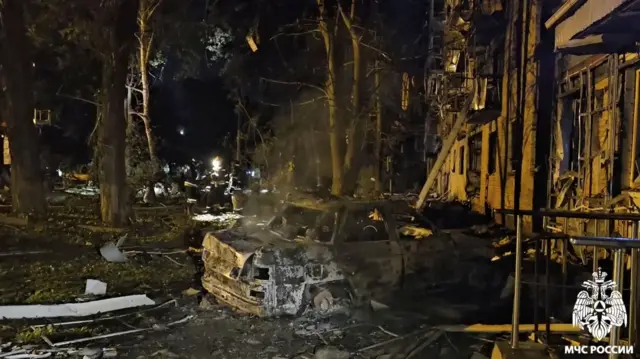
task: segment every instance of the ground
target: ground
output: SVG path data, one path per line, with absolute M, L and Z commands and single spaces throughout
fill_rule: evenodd
M 47 347 L 45 339 L 54 343 L 125 331 L 143 330 L 117 337 L 64 346 L 78 350 L 89 348 L 115 348 L 118 358 L 245 358 L 249 359 L 302 358 L 332 359 L 351 352 L 353 358 L 468 358 L 474 353 L 488 355 L 498 334 L 486 335 L 439 331 L 436 326 L 445 324 L 510 323 L 510 297 L 496 300 L 495 293 L 481 292 L 487 280 L 502 280 L 500 275 L 477 279 L 484 284 L 475 289 L 438 287 L 425 289 L 408 283 L 397 295 L 397 303 L 389 303 L 393 309 L 375 310 L 367 306 L 324 318 L 308 315 L 298 318 L 258 318 L 234 312 L 198 290 L 197 266 L 185 252 L 162 255 L 145 253 L 133 256 L 128 263 L 108 263 L 99 253 L 99 247 L 109 241 L 117 241 L 124 237 L 123 249 L 154 253 L 182 251 L 201 238 L 195 230 L 220 227 L 209 223 L 206 228 L 189 220 L 181 207 L 137 208 L 132 226 L 125 232 L 114 232 L 99 226 L 97 200 L 74 198 L 66 199 L 63 205 L 52 208 L 47 219 L 30 220 L 26 226 L 18 223 L 0 225 L 0 304 L 45 304 L 74 302 L 83 297 L 86 279 L 97 279 L 107 283 L 107 297 L 144 293 L 159 304 L 174 301 L 160 308 L 141 312 L 133 310 L 124 317 L 70 326 L 56 326 L 63 318 L 48 322 L 0 321 L 0 358 L 10 349 L 9 342 L 22 348 L 31 344 Z M 464 241 L 470 239 L 477 243 L 491 239 L 470 236 L 468 231 L 458 230 L 455 235 L 460 248 L 470 249 Z

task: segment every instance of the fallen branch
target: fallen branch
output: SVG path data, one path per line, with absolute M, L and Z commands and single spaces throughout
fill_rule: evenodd
M 394 343 L 404 339 L 407 339 L 416 335 L 432 330 L 434 328 L 423 328 L 408 334 L 390 339 L 389 340 L 372 345 L 356 350 L 355 353 L 366 351 L 374 349 L 388 345 L 392 343 Z
M 442 330 L 438 330 L 434 332 L 426 334 L 423 338 L 426 339 L 424 342 L 410 352 L 405 358 L 406 359 L 410 359 L 414 357 L 421 352 L 432 343 L 439 338 L 446 332 Z

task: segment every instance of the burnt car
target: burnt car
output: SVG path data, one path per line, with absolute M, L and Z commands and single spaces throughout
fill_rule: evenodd
M 436 281 L 459 281 L 461 278 L 449 278 L 461 272 L 450 254 L 456 248 L 448 236 L 422 227 L 398 214 L 395 207 L 384 201 L 367 202 L 336 200 L 325 202 L 304 202 L 288 204 L 265 225 L 245 224 L 206 234 L 203 243 L 203 258 L 205 269 L 202 281 L 204 288 L 218 300 L 242 311 L 262 316 L 287 315 L 299 315 L 308 309 L 326 312 L 346 304 L 353 304 L 369 298 L 385 300 L 400 286 L 407 275 L 418 273 L 421 277 Z

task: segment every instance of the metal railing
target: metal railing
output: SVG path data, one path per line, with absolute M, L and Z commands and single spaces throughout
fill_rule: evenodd
M 632 223 L 632 235 L 633 239 L 616 237 L 582 236 L 572 236 L 567 233 L 542 233 L 531 236 L 535 243 L 534 280 L 534 337 L 537 341 L 538 329 L 538 289 L 540 241 L 546 241 L 545 270 L 545 295 L 546 339 L 548 344 L 551 336 L 550 329 L 551 325 L 550 302 L 550 273 L 551 239 L 562 239 L 562 254 L 561 258 L 563 279 L 562 288 L 562 304 L 566 304 L 565 292 L 566 288 L 567 270 L 568 241 L 576 245 L 592 246 L 594 251 L 593 260 L 594 273 L 598 268 L 598 249 L 604 248 L 613 250 L 613 279 L 622 293 L 624 286 L 624 255 L 627 249 L 631 250 L 631 269 L 628 329 L 630 346 L 636 344 L 637 326 L 636 318 L 637 312 L 637 285 L 638 255 L 640 247 L 640 235 L 638 231 L 640 227 L 640 214 L 622 213 L 605 213 L 549 210 L 551 209 L 530 210 L 495 209 L 495 213 L 503 215 L 512 215 L 516 217 L 516 244 L 514 282 L 514 291 L 512 321 L 511 346 L 515 350 L 519 345 L 519 338 L 520 312 L 522 281 L 522 247 L 523 239 L 522 216 L 528 216 L 540 218 L 586 219 L 612 221 L 628 221 Z M 620 345 L 620 328 L 613 326 L 609 338 L 609 345 Z M 608 358 L 618 358 L 618 354 L 611 353 Z M 568 230 L 565 222 L 565 232 Z

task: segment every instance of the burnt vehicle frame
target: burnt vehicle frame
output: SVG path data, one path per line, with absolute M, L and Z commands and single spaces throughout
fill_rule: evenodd
M 338 201 L 325 202 L 290 202 L 263 227 L 244 225 L 206 234 L 203 243 L 203 259 L 206 269 L 202 281 L 205 289 L 220 301 L 242 311 L 261 316 L 284 315 L 298 315 L 310 308 L 324 312 L 340 307 L 342 303 L 359 304 L 366 298 L 384 299 L 403 283 L 405 276 L 416 273 L 433 279 L 451 262 L 443 253 L 452 250 L 452 242 L 440 234 L 421 240 L 401 235 L 401 224 L 397 222 L 394 207 L 389 201 Z M 303 226 L 304 220 L 291 223 L 297 212 L 311 214 L 312 221 Z

